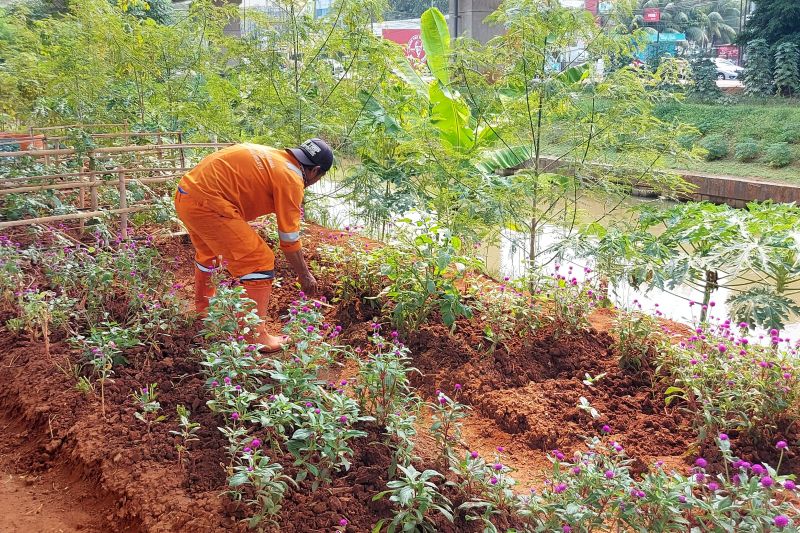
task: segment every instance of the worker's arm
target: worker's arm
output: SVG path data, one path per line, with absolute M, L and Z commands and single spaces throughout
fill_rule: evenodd
M 316 294 L 317 282 L 309 270 L 303 256 L 300 235 L 301 209 L 304 191 L 302 183 L 296 182 L 293 178 L 277 184 L 273 193 L 281 249 L 298 277 L 303 290 L 307 295 L 312 297 Z
M 302 249 L 294 251 L 288 251 L 284 250 L 285 255 L 299 279 L 302 289 L 306 294 L 307 296 L 314 297 L 317 291 L 317 284 L 316 280 L 309 270 L 303 256 Z

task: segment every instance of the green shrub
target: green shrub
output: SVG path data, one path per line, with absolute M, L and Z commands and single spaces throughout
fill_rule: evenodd
M 693 134 L 683 134 L 676 137 L 676 142 L 683 148 L 687 150 L 691 150 L 699 138 L 699 135 Z
M 721 159 L 727 156 L 729 151 L 728 142 L 725 136 L 721 135 L 710 135 L 700 141 L 699 145 L 707 151 L 705 158 L 707 161 L 711 161 Z
M 749 162 L 755 160 L 759 154 L 759 148 L 757 143 L 752 140 L 746 140 L 736 144 L 735 149 L 735 159 L 741 162 Z
M 795 144 L 800 143 L 800 124 L 790 124 L 783 129 L 779 136 L 779 141 L 789 143 Z
M 783 142 L 781 143 L 775 143 L 768 146 L 766 150 L 766 158 L 769 165 L 775 168 L 780 168 L 788 166 L 793 161 L 793 155 L 790 147 L 788 143 Z

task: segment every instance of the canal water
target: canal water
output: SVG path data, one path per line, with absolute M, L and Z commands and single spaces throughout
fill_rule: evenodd
M 636 288 L 624 281 L 610 286 L 610 298 L 618 307 L 633 308 L 640 304 L 642 309 L 652 314 L 659 312 L 665 317 L 682 323 L 693 324 L 699 320 L 700 304 L 692 302 L 702 302 L 703 291 L 686 283 L 669 290 Z M 479 252 L 489 274 L 499 278 L 505 276 L 515 278 L 524 274 L 527 267 L 526 258 L 529 234 L 505 230 L 497 244 L 483 247 Z M 332 180 L 323 180 L 311 189 L 317 195 L 312 201 L 315 215 L 325 226 L 341 228 L 362 226 L 364 222 L 354 215 L 356 208 L 346 200 L 346 192 Z M 633 220 L 636 214 L 633 208 L 645 204 L 670 205 L 665 200 L 629 198 L 620 203 L 618 199 L 584 196 L 578 200 L 578 213 L 577 224 L 585 224 L 600 220 L 605 224 L 617 221 Z M 545 273 L 554 273 L 557 265 L 562 271 L 569 266 L 573 266 L 573 272 L 579 280 L 584 276 L 584 268 L 594 269 L 595 265 L 591 258 L 578 258 L 568 250 L 562 254 L 562 259 L 555 259 L 555 253 L 546 253 L 563 239 L 569 230 L 556 225 L 545 225 L 537 238 L 538 249 L 546 251 L 536 260 Z M 710 310 L 709 317 L 711 321 L 727 319 L 729 310 L 726 302 L 733 292 L 728 288 L 722 287 L 712 293 L 711 300 L 715 304 Z M 781 335 L 800 340 L 800 317 L 792 316 Z M 747 289 L 747 281 L 733 278 L 728 284 Z M 755 330 L 754 336 L 767 334 L 762 330 Z M 795 295 L 795 300 L 800 306 L 800 295 Z

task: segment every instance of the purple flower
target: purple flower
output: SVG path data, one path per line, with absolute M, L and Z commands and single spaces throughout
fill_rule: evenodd
M 719 349 L 720 353 L 723 353 L 727 351 L 727 346 L 723 344 L 719 344 L 718 347 L 718 351 Z
M 792 490 L 792 491 L 796 489 L 796 485 L 794 481 L 790 480 L 786 480 L 785 482 L 784 480 L 783 487 L 787 490 Z
M 238 420 L 239 420 L 240 416 L 238 412 L 233 412 L 232 414 L 231 412 L 230 418 L 235 421 Z
M 251 448 L 255 449 L 261 446 L 262 443 L 261 443 L 260 439 L 256 438 L 255 440 L 254 438 L 250 445 L 251 447 Z
M 559 461 L 563 461 L 565 459 L 565 455 L 561 452 L 558 450 L 553 450 L 553 454 L 555 458 Z
M 493 475 L 490 479 L 490 483 L 493 485 L 496 485 L 498 482 L 498 478 L 494 476 Z
M 715 482 L 711 482 L 706 485 L 709 487 L 707 488 L 713 492 L 715 492 L 719 489 L 719 485 Z
M 231 381 L 231 378 L 226 376 L 226 377 L 223 378 L 223 380 L 226 385 L 230 385 Z
M 499 446 L 496 448 L 498 452 L 503 453 L 505 450 L 503 446 Z
M 603 425 L 601 429 L 602 432 L 605 433 L 610 433 L 611 431 L 611 429 L 609 425 Z
M 211 382 L 211 386 L 213 387 L 217 387 L 219 386 L 219 382 L 215 380 Z
M 695 474 L 695 481 L 699 484 L 700 484 L 704 483 L 705 479 L 705 474 L 699 472 Z
M 700 457 L 696 459 L 695 464 L 697 467 L 702 468 L 706 468 L 707 466 L 707 461 L 703 458 Z
M 768 488 L 772 486 L 774 482 L 773 479 L 769 476 L 764 476 L 760 481 L 760 483 L 763 487 Z
M 775 526 L 779 528 L 783 528 L 786 527 L 789 523 L 789 518 L 785 515 L 779 515 L 775 516 L 773 521 Z
M 727 441 L 729 440 L 729 436 L 728 435 L 724 433 L 720 433 L 718 437 L 720 441 Z
M 460 383 L 456 383 L 454 387 L 454 389 L 458 391 L 462 390 L 462 385 Z
M 479 456 L 478 452 L 476 451 L 472 451 L 470 454 L 471 459 L 477 459 Z
M 776 448 L 780 450 L 786 449 L 788 445 L 786 442 L 781 440 L 776 443 Z
M 448 398 L 444 395 L 440 395 L 438 399 L 439 403 L 442 405 L 444 405 L 448 403 Z
M 562 528 L 562 532 L 565 533 L 571 533 L 572 531 L 572 529 L 570 525 L 564 525 Z
M 606 470 L 608 471 L 605 471 L 604 475 L 606 479 L 612 479 L 615 477 L 615 473 L 611 470 Z
M 339 526 L 344 527 L 346 527 L 349 523 L 347 519 L 343 518 L 339 520 Z
M 758 464 L 753 464 L 751 468 L 752 472 L 757 475 L 762 475 L 766 473 L 766 470 L 762 465 Z
M 568 486 L 564 483 L 558 483 L 553 489 L 553 490 L 556 494 L 560 494 L 566 491 Z
M 348 422 L 348 417 L 345 415 L 341 415 L 339 419 L 340 423 L 345 424 Z
M 252 451 L 253 450 L 249 447 L 245 447 L 244 449 L 243 447 L 243 452 L 246 453 L 251 453 Z
M 313 327 L 315 326 L 311 325 L 307 327 L 307 332 L 309 333 L 313 333 L 315 328 Z
M 678 501 L 681 503 L 686 503 L 687 500 L 685 496 L 681 495 L 678 496 Z
M 578 466 L 574 466 L 576 467 L 573 467 L 571 471 L 572 471 L 573 475 L 579 475 L 581 472 L 581 468 Z
M 503 465 L 500 463 L 495 463 L 493 466 L 494 470 L 499 471 L 500 471 L 503 469 Z

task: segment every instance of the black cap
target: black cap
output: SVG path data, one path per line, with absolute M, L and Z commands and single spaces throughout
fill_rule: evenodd
M 314 167 L 319 166 L 323 172 L 327 172 L 332 166 L 334 159 L 332 150 L 324 140 L 317 138 L 313 138 L 303 142 L 299 147 L 288 149 L 303 166 Z

